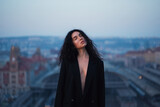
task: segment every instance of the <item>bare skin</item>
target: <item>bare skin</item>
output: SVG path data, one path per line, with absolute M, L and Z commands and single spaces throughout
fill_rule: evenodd
M 89 54 L 88 54 L 86 49 L 85 48 L 86 44 L 87 45 L 86 41 L 83 36 L 80 36 L 82 35 L 78 32 L 73 32 L 72 37 L 73 43 L 76 48 L 77 49 L 79 54 L 78 53 L 78 58 L 77 56 L 80 71 L 81 79 L 82 93 L 84 90 L 85 86 L 85 82 L 87 74 L 87 72 L 89 61 Z
M 78 60 L 79 66 L 81 77 L 82 91 L 83 92 L 84 91 L 86 76 L 87 76 L 87 72 L 89 60 L 89 56 L 86 50 L 85 49 L 83 50 L 77 50 L 79 51 Z

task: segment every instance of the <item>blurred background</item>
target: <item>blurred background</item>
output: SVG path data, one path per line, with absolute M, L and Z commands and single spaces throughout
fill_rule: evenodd
M 158 0 L 99 0 L 44 0 L 1 0 L 0 3 L 0 107 L 53 107 L 56 91 L 57 83 L 59 76 L 58 54 L 65 37 L 70 30 L 77 28 L 82 30 L 92 39 L 103 58 L 105 73 L 106 107 L 160 107 L 160 29 L 160 1 Z

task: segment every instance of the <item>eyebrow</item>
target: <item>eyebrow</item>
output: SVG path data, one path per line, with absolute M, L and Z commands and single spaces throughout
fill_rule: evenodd
M 77 37 L 77 35 L 73 37 L 73 39 Z
M 77 36 L 76 34 L 73 38 L 77 37 Z M 80 34 L 81 33 L 77 34 L 80 35 Z

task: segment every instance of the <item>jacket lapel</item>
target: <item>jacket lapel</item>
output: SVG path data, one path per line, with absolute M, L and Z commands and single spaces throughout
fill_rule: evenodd
M 73 62 L 75 63 L 72 63 L 71 68 L 72 66 L 72 71 L 74 72 L 72 72 L 74 76 L 74 81 L 76 82 L 74 82 L 76 86 L 76 89 L 79 93 L 82 98 L 82 89 L 80 76 L 79 67 L 77 59 Z M 78 94 L 78 93 L 77 92 L 77 94 Z
M 92 58 L 90 58 L 88 68 L 86 79 L 85 84 L 83 96 L 84 99 L 85 97 L 90 85 L 91 85 L 92 75 L 93 73 L 92 72 L 94 68 L 92 67 L 94 67 L 93 63 Z

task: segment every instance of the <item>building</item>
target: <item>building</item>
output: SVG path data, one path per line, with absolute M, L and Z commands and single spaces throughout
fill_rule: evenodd
M 137 51 L 130 51 L 125 54 L 126 59 L 125 61 L 125 65 L 128 66 L 134 66 L 139 67 L 137 66 L 142 66 L 148 63 L 151 64 L 151 63 L 154 64 L 158 64 L 156 65 L 160 64 L 160 47 L 158 47 L 154 48 L 145 50 Z
M 158 47 L 154 49 L 155 55 L 155 59 L 154 60 L 156 61 L 154 62 L 160 65 L 160 47 Z
M 147 49 L 144 54 L 143 56 L 144 58 L 146 63 L 154 63 L 155 61 L 155 51 L 152 49 Z
M 145 60 L 143 56 L 144 56 L 145 51 L 130 51 L 126 53 L 125 56 L 125 66 L 130 67 L 141 67 L 145 65 Z
M 125 66 L 130 67 L 143 67 L 145 64 L 144 58 L 139 56 L 133 56 L 131 57 L 127 57 L 125 61 Z
M 12 96 L 17 95 L 26 91 L 29 90 L 29 86 L 27 84 L 27 75 L 28 77 L 27 73 L 29 70 L 30 69 L 26 67 L 20 60 L 20 49 L 18 47 L 12 46 L 11 48 L 10 55 L 10 59 L 0 70 L 0 89 L 1 94 L 4 93 L 2 94 L 14 95 Z

